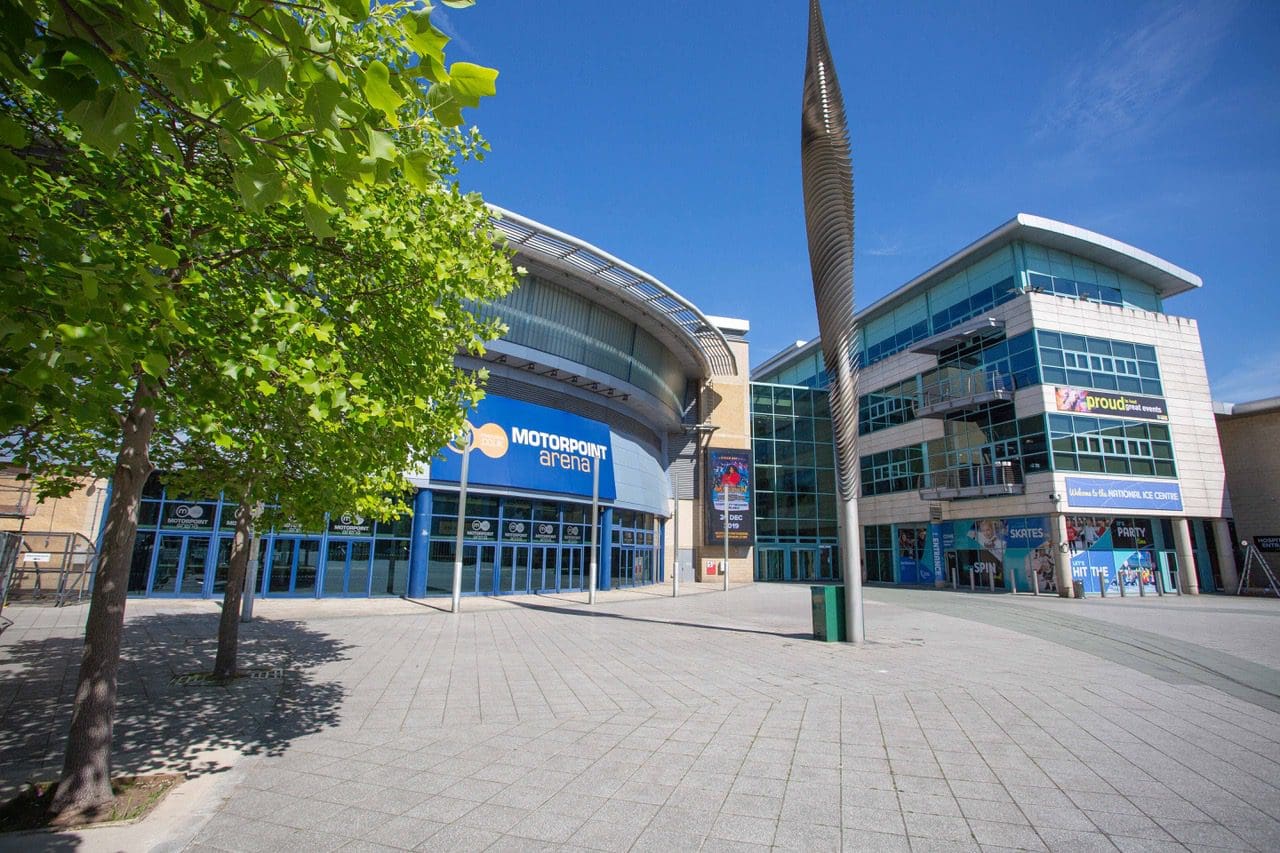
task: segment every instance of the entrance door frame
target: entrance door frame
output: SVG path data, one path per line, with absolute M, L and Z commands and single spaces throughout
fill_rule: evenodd
M 371 568 L 372 564 L 374 540 L 370 537 L 336 536 L 331 534 L 326 537 L 323 553 L 322 571 L 317 581 L 317 592 L 324 597 L 368 597 L 372 576 Z M 354 547 L 361 542 L 369 546 L 369 557 L 365 560 L 366 566 L 365 587 L 363 591 L 353 592 L 349 590 L 350 572 L 353 560 Z M 329 549 L 335 543 L 341 543 L 346 545 L 346 554 L 341 567 L 343 578 L 341 591 L 331 593 L 325 590 L 330 570 Z
M 320 560 L 328 558 L 324 548 L 324 536 L 318 533 L 312 534 L 301 534 L 288 533 L 272 535 L 271 545 L 267 552 L 267 562 L 262 571 L 262 579 L 259 594 L 263 596 L 300 598 L 315 597 L 322 591 L 321 576 L 322 564 Z M 300 593 L 296 591 L 298 560 L 302 541 L 314 541 L 317 545 L 318 556 L 315 586 L 311 591 Z M 270 580 L 275 563 L 275 553 L 277 545 L 285 541 L 290 541 L 290 558 L 289 585 L 287 591 L 270 592 Z

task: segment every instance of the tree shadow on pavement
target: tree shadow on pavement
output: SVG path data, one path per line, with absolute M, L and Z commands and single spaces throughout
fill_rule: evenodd
M 212 752 L 230 749 L 245 755 L 279 755 L 297 738 L 337 725 L 345 689 L 318 676 L 319 667 L 344 659 L 348 646 L 297 621 L 260 619 L 240 629 L 239 670 L 250 675 L 219 685 L 198 676 L 211 671 L 217 643 L 218 614 L 149 615 L 126 621 L 118 684 L 118 704 L 114 731 L 113 774 L 177 772 L 190 776 L 227 769 Z M 0 800 L 13 796 L 28 780 L 54 780 L 59 775 L 83 646 L 82 635 L 25 641 L 0 648 Z
M 794 633 L 683 621 L 678 620 L 632 616 L 612 612 L 551 605 L 520 601 L 513 601 L 514 606 L 538 611 L 568 615 L 601 618 L 703 629 L 748 634 L 754 634 L 791 639 L 813 639 L 813 632 Z

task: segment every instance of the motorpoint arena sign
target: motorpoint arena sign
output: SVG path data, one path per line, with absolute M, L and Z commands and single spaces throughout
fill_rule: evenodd
M 605 424 L 551 408 L 492 395 L 485 398 L 467 417 L 471 446 L 468 474 L 468 485 L 483 485 L 576 495 L 589 498 L 592 493 L 593 465 L 599 465 L 599 497 L 603 500 L 614 500 L 616 493 L 610 432 Z M 431 479 L 436 482 L 457 482 L 461 479 L 462 440 L 443 449 L 431 468 Z

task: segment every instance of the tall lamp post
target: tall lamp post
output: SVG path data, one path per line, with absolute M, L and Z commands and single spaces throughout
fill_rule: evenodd
M 723 529 L 724 551 L 724 561 L 722 568 L 723 589 L 727 592 L 728 586 L 727 576 L 728 568 L 728 544 L 729 540 L 728 521 L 728 503 L 727 494 L 722 488 L 722 495 L 724 503 Z M 711 435 L 719 429 L 719 425 L 703 422 L 690 427 L 685 427 L 686 433 L 691 432 L 700 439 L 703 435 L 708 438 L 708 444 Z M 708 477 L 706 485 L 706 500 L 713 504 L 714 496 L 714 490 Z
M 474 429 L 467 423 L 460 438 L 463 442 L 455 541 L 455 551 L 453 567 L 451 613 L 460 613 L 461 586 L 464 532 L 467 495 L 467 485 L 470 454 L 475 443 Z

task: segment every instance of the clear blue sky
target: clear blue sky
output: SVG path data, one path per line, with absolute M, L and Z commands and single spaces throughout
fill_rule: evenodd
M 1198 320 L 1216 399 L 1240 401 L 1280 394 L 1280 3 L 948 2 L 826 2 L 824 8 L 853 138 L 857 220 L 856 293 L 863 307 L 1021 211 L 1060 219 L 1128 242 L 1201 275 L 1203 291 L 1169 300 L 1167 311 Z M 465 169 L 462 183 L 496 203 L 587 240 L 660 278 L 707 312 L 749 319 L 754 364 L 816 331 L 802 218 L 798 128 L 808 2 L 521 2 L 481 0 L 475 8 L 435 12 L 439 24 L 456 35 L 449 56 L 499 67 L 498 96 L 469 113 L 494 148 L 484 164 Z

